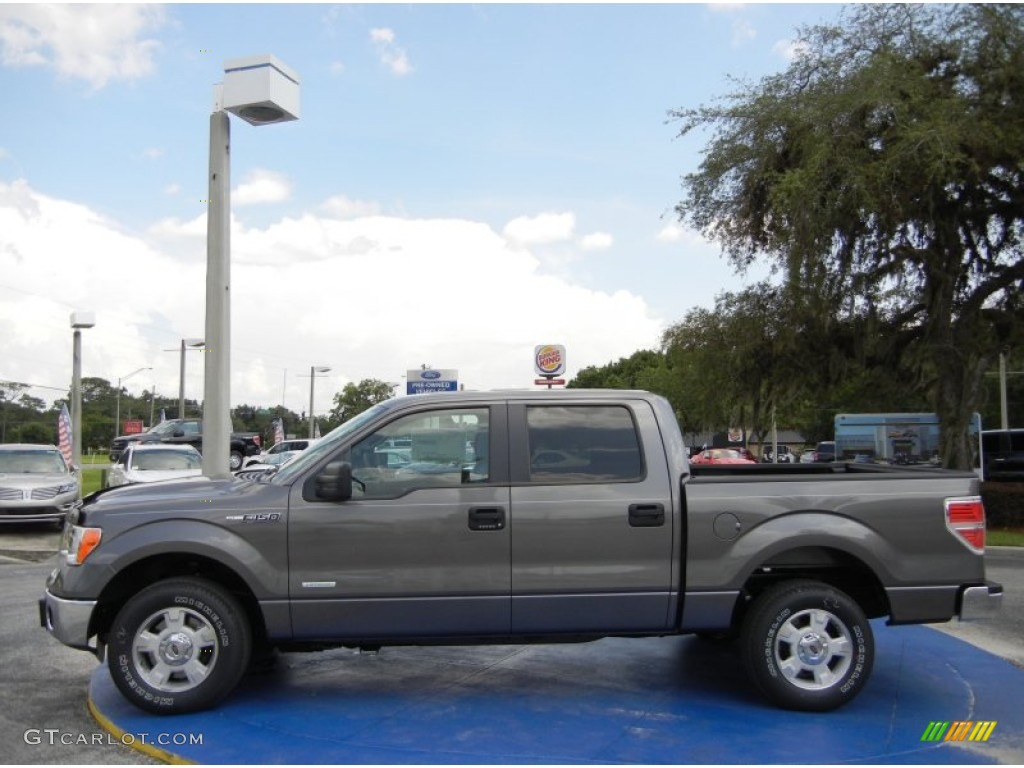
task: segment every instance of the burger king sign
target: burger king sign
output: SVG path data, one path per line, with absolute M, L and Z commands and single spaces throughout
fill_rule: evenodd
M 543 377 L 555 377 L 564 373 L 566 357 L 565 347 L 561 345 L 537 345 L 534 351 L 536 373 Z

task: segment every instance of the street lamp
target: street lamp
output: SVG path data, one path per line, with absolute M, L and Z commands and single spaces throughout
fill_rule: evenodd
M 185 387 L 186 353 L 187 349 L 199 349 L 205 346 L 205 342 L 203 339 L 195 338 L 182 338 L 180 346 L 180 365 L 179 388 L 179 401 L 178 418 L 183 419 L 186 417 L 185 410 Z
M 114 430 L 114 435 L 115 439 L 119 435 L 120 421 L 119 417 L 120 407 L 120 403 L 121 385 L 123 381 L 140 372 L 147 370 L 152 370 L 152 367 L 142 367 L 122 377 L 118 377 L 118 384 L 116 398 L 116 412 Z
M 230 127 L 227 111 L 254 125 L 262 125 L 295 120 L 299 118 L 299 79 L 297 74 L 271 54 L 230 60 L 225 63 L 224 83 L 214 88 L 214 105 L 210 120 L 206 301 L 206 345 L 204 390 L 202 467 L 204 475 L 211 478 L 230 478 L 229 464 L 231 423 L 230 418 Z
M 73 330 L 73 363 L 72 396 L 72 463 L 75 468 L 79 488 L 81 488 L 81 329 L 92 328 L 95 324 L 95 314 L 91 312 L 72 312 L 70 316 L 70 324 Z
M 332 368 L 325 366 L 311 366 L 310 379 L 310 404 L 309 413 L 310 417 L 309 436 L 310 440 L 314 438 L 315 425 L 314 416 L 314 385 L 317 374 L 328 373 Z

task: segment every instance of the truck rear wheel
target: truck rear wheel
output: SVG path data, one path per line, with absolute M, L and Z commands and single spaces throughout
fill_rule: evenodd
M 143 710 L 161 714 L 192 712 L 212 707 L 234 689 L 247 667 L 251 650 L 251 632 L 243 610 L 233 597 L 215 584 L 197 578 L 175 578 L 154 584 L 130 598 L 117 615 L 108 637 L 108 667 L 115 684 L 128 700 Z
M 233 472 L 242 468 L 244 458 L 242 454 L 236 451 L 231 451 L 229 457 L 229 469 Z
M 844 593 L 824 583 L 807 580 L 795 580 L 782 583 L 768 589 L 756 599 L 744 622 L 741 638 L 741 651 L 747 671 L 759 689 L 776 704 L 785 708 L 808 711 L 825 711 L 837 708 L 852 700 L 864 688 L 873 666 L 874 642 L 872 630 L 863 612 L 855 601 Z

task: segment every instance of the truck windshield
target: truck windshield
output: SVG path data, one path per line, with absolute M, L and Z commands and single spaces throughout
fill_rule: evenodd
M 378 404 L 359 414 L 350 420 L 345 422 L 329 433 L 318 442 L 299 453 L 297 457 L 283 466 L 270 478 L 270 482 L 277 484 L 289 481 L 316 463 L 322 458 L 333 451 L 352 434 L 386 408 L 383 404 Z
M 155 425 L 148 430 L 148 434 L 163 435 L 167 435 L 172 433 L 176 427 L 181 429 L 181 423 L 174 421 L 164 421 L 166 422 L 161 422 Z

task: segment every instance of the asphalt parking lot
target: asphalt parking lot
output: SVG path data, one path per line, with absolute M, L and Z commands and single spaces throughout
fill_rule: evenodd
M 655 640 L 614 639 L 578 646 L 386 649 L 378 656 L 336 650 L 317 654 L 283 654 L 275 672 L 247 680 L 238 693 L 213 712 L 172 718 L 150 717 L 123 703 L 92 656 L 62 646 L 39 629 L 36 605 L 59 537 L 55 531 L 0 528 L 0 574 L 4 580 L 0 656 L 6 699 L 19 702 L 0 715 L 0 737 L 9 748 L 4 762 L 34 764 L 154 764 L 156 760 L 112 733 L 164 735 L 166 753 L 197 762 L 228 763 L 592 763 L 1024 763 L 1024 717 L 1017 702 L 1024 679 L 1024 551 L 999 548 L 988 551 L 989 576 L 1007 586 L 1004 609 L 997 621 L 939 628 L 878 626 L 879 656 L 871 686 L 851 706 L 825 716 L 786 712 L 766 706 L 751 690 L 729 650 L 684 637 Z M 992 739 L 982 745 L 921 744 L 921 734 L 931 720 L 997 720 Z M 90 695 L 106 728 L 97 723 L 87 709 Z M 201 745 L 175 744 L 199 736 Z

